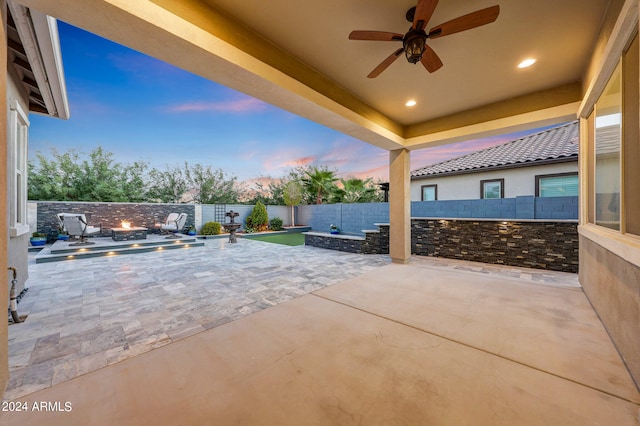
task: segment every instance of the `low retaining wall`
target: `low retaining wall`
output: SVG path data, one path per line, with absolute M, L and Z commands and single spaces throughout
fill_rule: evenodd
M 472 261 L 577 273 L 579 262 L 577 223 L 573 221 L 514 221 L 412 218 L 411 223 L 411 240 L 412 254 L 427 256 L 451 258 Z M 305 234 L 305 244 L 313 246 L 356 253 L 371 254 L 389 254 L 389 224 L 377 224 L 379 231 L 364 231 L 365 237 L 359 237 L 312 232 Z
M 338 234 L 334 234 L 315 232 L 305 232 L 305 245 L 322 248 L 335 250 L 352 253 L 362 253 L 362 242 L 366 239 L 362 237 Z
M 510 221 L 412 218 L 411 242 L 413 254 L 466 260 L 487 263 L 526 267 L 577 273 L 579 261 L 577 222 L 571 221 Z

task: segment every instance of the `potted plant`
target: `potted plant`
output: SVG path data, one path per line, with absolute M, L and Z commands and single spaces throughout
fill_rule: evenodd
M 187 235 L 191 236 L 195 236 L 196 234 L 196 229 L 194 225 L 190 225 L 187 232 Z
M 69 236 L 67 232 L 61 227 L 58 227 L 58 234 L 57 238 L 58 240 L 65 241 L 69 240 Z
M 336 225 L 332 224 L 330 226 L 330 233 L 333 234 L 339 234 L 340 232 L 340 230 Z
M 32 246 L 43 246 L 46 244 L 47 240 L 47 236 L 45 233 L 37 232 L 33 232 L 31 239 L 30 237 L 30 242 Z

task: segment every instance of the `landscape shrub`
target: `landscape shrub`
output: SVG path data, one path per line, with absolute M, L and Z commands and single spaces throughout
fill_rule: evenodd
M 269 221 L 266 207 L 259 201 L 258 201 L 251 212 L 247 217 L 245 221 L 246 223 L 246 229 L 250 229 L 256 232 L 266 231 L 268 228 Z
M 218 222 L 208 222 L 203 225 L 203 226 L 200 233 L 202 235 L 219 235 L 221 231 L 221 224 Z
M 283 221 L 282 219 L 278 217 L 275 217 L 270 220 L 270 229 L 273 231 L 279 231 L 283 229 Z

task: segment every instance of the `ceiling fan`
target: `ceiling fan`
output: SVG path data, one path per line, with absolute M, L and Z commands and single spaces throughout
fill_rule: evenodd
M 451 20 L 430 29 L 427 34 L 424 29 L 432 16 L 439 0 L 418 0 L 418 4 L 407 11 L 406 18 L 412 25 L 406 34 L 378 31 L 371 31 L 355 30 L 350 33 L 349 40 L 394 41 L 402 41 L 403 45 L 383 61 L 369 73 L 368 78 L 374 78 L 379 75 L 404 52 L 408 61 L 414 64 L 420 61 L 431 74 L 444 65 L 433 49 L 425 43 L 428 38 L 438 38 L 477 27 L 494 22 L 498 17 L 500 9 L 498 5 L 476 11 Z

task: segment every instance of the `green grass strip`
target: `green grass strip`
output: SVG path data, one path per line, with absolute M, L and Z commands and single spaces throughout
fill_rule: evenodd
M 304 245 L 305 241 L 304 235 L 301 233 L 284 233 L 280 234 L 253 236 L 249 237 L 250 239 L 255 240 L 286 245 L 293 246 L 300 245 Z

